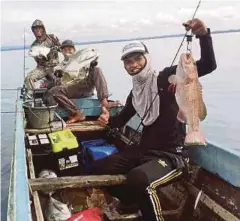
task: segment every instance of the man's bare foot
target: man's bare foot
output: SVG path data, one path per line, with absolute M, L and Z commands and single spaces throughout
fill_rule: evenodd
M 68 124 L 70 124 L 83 121 L 86 119 L 85 115 L 80 111 L 76 111 L 73 115 L 69 117 L 69 119 L 65 122 Z

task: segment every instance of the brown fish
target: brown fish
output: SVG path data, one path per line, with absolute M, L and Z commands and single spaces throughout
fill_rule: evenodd
M 168 79 L 170 83 L 175 85 L 176 89 L 175 95 L 177 103 L 179 107 L 179 111 L 177 117 L 178 120 L 182 122 L 187 124 L 187 133 L 185 139 L 185 146 L 194 145 L 206 145 L 206 141 L 203 135 L 200 130 L 200 121 L 202 121 L 206 118 L 207 114 L 207 110 L 202 97 L 202 87 L 198 79 L 198 74 L 196 65 L 194 60 L 191 54 L 183 53 L 180 57 L 176 72 L 176 75 L 171 75 Z

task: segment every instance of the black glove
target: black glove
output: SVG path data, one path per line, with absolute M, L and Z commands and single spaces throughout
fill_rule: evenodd
M 55 76 L 59 78 L 62 78 L 63 76 L 63 70 L 56 70 L 54 73 Z
M 59 46 L 54 46 L 50 48 L 50 52 L 48 53 L 47 58 L 49 60 L 53 59 L 57 59 L 58 58 L 58 54 Z
M 56 45 L 50 48 L 52 49 L 49 50 L 54 51 L 60 51 L 60 47 Z

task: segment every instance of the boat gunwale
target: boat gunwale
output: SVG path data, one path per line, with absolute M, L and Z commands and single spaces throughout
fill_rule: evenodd
M 23 101 L 18 98 L 16 102 L 15 129 L 15 138 L 14 142 L 13 153 L 12 164 L 13 168 L 11 168 L 10 185 L 9 192 L 10 190 L 9 196 L 11 197 L 13 196 L 14 201 L 12 202 L 11 198 L 9 198 L 7 216 L 8 221 L 31 221 L 31 210 L 30 205 L 29 188 L 27 168 L 27 163 L 25 147 L 24 132 L 24 128 L 23 105 Z

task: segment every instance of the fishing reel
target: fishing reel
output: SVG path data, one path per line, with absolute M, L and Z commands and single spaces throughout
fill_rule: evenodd
M 25 101 L 27 97 L 27 93 L 28 91 L 26 87 L 25 88 L 25 83 L 21 89 L 20 94 L 20 99 L 24 99 L 22 100 Z
M 90 68 L 93 68 L 97 66 L 98 65 L 98 61 L 96 60 L 92 61 L 90 64 Z
M 121 133 L 119 129 L 120 128 L 110 128 L 109 126 L 107 133 L 105 134 L 109 137 L 117 138 L 118 137 L 122 134 Z

